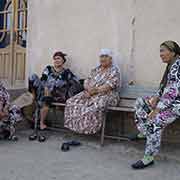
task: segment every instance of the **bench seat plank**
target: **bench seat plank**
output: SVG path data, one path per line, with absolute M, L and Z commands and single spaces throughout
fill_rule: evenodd
M 131 112 L 135 112 L 135 109 L 132 107 L 115 107 L 111 106 L 107 108 L 109 109 L 107 110 L 118 111 Z

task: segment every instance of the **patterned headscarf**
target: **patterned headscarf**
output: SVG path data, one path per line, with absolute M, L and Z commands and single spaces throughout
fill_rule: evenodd
M 176 60 L 180 55 L 180 47 L 176 42 L 169 40 L 171 41 L 166 41 L 161 44 L 160 47 L 163 46 L 167 47 L 166 48 L 172 52 L 174 52 L 176 57 L 178 57 L 174 59 L 174 60 L 167 64 L 166 69 L 165 71 L 162 79 L 160 85 L 161 92 L 163 92 L 166 85 L 167 84 L 168 74 L 172 65 L 173 65 Z
M 168 41 L 163 42 L 160 46 L 165 46 L 169 51 L 170 49 L 170 51 L 175 53 L 175 55 L 179 55 L 180 57 L 180 48 L 178 44 L 175 42 L 170 40 Z

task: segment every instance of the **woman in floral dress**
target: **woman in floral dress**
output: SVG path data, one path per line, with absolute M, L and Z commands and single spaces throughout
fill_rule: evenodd
M 84 91 L 71 98 L 67 100 L 66 104 L 65 113 L 65 121 L 64 126 L 78 133 L 85 134 L 94 134 L 101 129 L 102 124 L 107 106 L 111 105 L 115 106 L 118 104 L 119 100 L 120 77 L 120 73 L 118 68 L 113 64 L 112 59 L 112 54 L 111 50 L 107 49 L 102 49 L 100 53 L 100 65 L 94 69 L 92 71 L 89 77 L 85 80 L 84 85 Z
M 81 91 L 82 89 L 81 85 L 79 81 L 75 75 L 68 69 L 64 69 L 64 64 L 66 61 L 65 54 L 62 52 L 56 52 L 53 56 L 53 66 L 49 65 L 45 68 L 42 74 L 41 78 L 40 78 L 35 74 L 32 75 L 29 79 L 29 88 L 32 93 L 33 93 L 34 97 L 34 98 L 38 103 L 41 109 L 40 112 L 40 129 L 42 130 L 46 129 L 45 119 L 47 115 L 52 102 L 58 102 L 65 103 L 67 99 L 75 95 Z
M 22 116 L 20 108 L 18 106 L 10 104 L 10 96 L 7 90 L 3 85 L 1 81 L 0 84 L 0 132 L 2 136 L 3 134 L 3 138 L 6 138 L 10 140 L 17 140 L 17 137 L 15 135 L 15 126 L 18 121 L 22 120 Z
M 172 41 L 167 41 L 162 43 L 160 47 L 160 56 L 163 62 L 167 64 L 166 70 L 162 79 L 159 90 L 156 95 L 151 97 L 139 98 L 137 99 L 135 107 L 136 111 L 135 118 L 135 122 L 137 127 L 140 132 L 141 133 L 137 135 L 136 139 L 146 138 L 145 154 L 143 158 L 132 165 L 133 169 L 141 169 L 149 166 L 154 164 L 154 156 L 159 152 L 160 148 L 161 139 L 162 133 L 166 126 L 171 123 L 175 121 L 180 115 L 180 57 L 179 59 L 180 53 L 180 47 L 176 42 Z

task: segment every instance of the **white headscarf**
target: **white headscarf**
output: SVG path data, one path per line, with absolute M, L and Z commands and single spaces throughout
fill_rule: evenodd
M 112 62 L 113 66 L 115 66 L 119 69 L 120 75 L 120 80 L 121 78 L 121 71 L 118 65 L 118 59 L 114 54 L 111 49 L 105 48 L 104 48 L 100 50 L 99 55 L 99 56 L 106 55 L 110 56 L 112 58 Z M 121 83 L 121 80 L 120 81 Z
M 111 50 L 106 48 L 102 49 L 101 48 L 99 55 L 99 56 L 106 55 L 107 55 L 113 58 L 113 54 Z

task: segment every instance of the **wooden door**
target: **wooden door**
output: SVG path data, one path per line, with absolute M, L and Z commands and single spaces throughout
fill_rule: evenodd
M 2 2 L 0 6 L 0 80 L 3 81 L 6 87 L 11 89 L 12 88 L 24 88 L 25 86 L 25 72 L 26 56 L 27 22 L 27 1 L 25 0 L 1 0 Z

